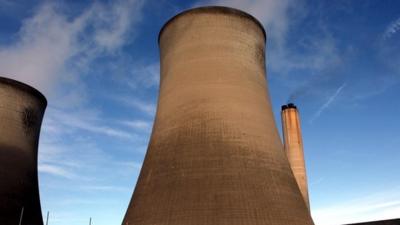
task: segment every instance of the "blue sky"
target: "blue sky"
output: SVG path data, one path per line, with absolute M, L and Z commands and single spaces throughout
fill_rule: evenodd
M 92 216 L 94 225 L 119 225 L 129 202 L 146 149 L 156 107 L 159 78 L 159 69 L 157 40 L 158 32 L 166 20 L 182 10 L 196 6 L 217 4 L 240 8 L 256 16 L 267 27 L 267 60 L 268 82 L 276 119 L 280 125 L 280 105 L 293 100 L 299 107 L 301 115 L 312 212 L 316 225 L 335 224 L 399 217 L 400 213 L 400 134 L 400 102 L 400 2 L 395 0 L 340 0 L 336 1 L 296 0 L 248 0 L 172 1 L 160 0 L 94 1 L 22 1 L 0 0 L 0 75 L 25 82 L 37 88 L 47 96 L 49 103 L 45 116 L 40 140 L 39 159 L 40 192 L 43 212 L 50 211 L 50 225 L 86 225 Z

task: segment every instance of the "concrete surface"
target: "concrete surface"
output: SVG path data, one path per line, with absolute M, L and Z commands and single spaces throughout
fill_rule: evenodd
M 219 7 L 207 7 L 186 11 L 171 19 L 160 32 L 161 83 L 156 118 L 144 163 L 131 201 L 122 225 L 268 225 L 307 225 L 313 223 L 295 180 L 284 151 L 275 123 L 267 90 L 265 64 L 265 33 L 260 23 L 248 14 L 234 9 Z
M 38 140 L 42 119 L 47 103 L 43 95 L 31 87 L 19 82 L 5 78 L 0 77 L 0 225 L 18 225 L 20 220 L 22 208 L 23 208 L 22 225 L 43 225 L 39 196 L 37 168 Z
M 309 207 L 309 199 L 307 178 L 306 171 L 304 155 L 303 144 L 301 132 L 300 122 L 298 110 L 295 106 L 291 107 L 290 105 L 285 109 L 283 109 L 281 113 L 282 123 L 282 129 L 284 138 L 284 148 L 291 167 L 305 202 L 306 202 L 308 209 Z

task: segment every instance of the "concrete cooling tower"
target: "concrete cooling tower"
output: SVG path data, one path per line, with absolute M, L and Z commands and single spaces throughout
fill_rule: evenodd
M 123 225 L 294 225 L 309 225 L 313 223 L 287 159 L 276 127 L 266 84 L 265 51 L 266 34 L 261 24 L 250 15 L 238 10 L 224 7 L 204 7 L 190 10 L 177 15 L 164 25 L 159 36 L 161 68 L 160 90 L 155 121 L 148 148 L 135 190 L 123 221 Z
M 47 103 L 46 99 L 40 92 L 33 88 L 20 82 L 5 78 L 0 77 L 0 183 L 0 225 L 43 225 L 39 196 L 37 166 L 38 143 L 39 135 L 42 119 Z
M 308 188 L 304 156 L 302 139 L 299 116 L 297 108 L 292 102 L 287 105 L 283 105 L 281 113 L 282 124 L 282 128 L 284 143 L 284 148 L 289 161 L 291 167 L 301 192 L 306 203 L 309 209 L 309 203 Z

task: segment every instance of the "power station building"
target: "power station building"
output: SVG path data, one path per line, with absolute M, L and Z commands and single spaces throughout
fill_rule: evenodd
M 173 224 L 178 225 L 290 225 L 309 225 L 313 224 L 310 214 L 284 151 L 273 116 L 266 80 L 265 53 L 266 34 L 261 24 L 252 16 L 239 10 L 222 7 L 205 7 L 189 10 L 177 15 L 165 24 L 159 35 L 161 69 L 160 90 L 156 116 L 148 148 L 135 190 L 123 221 L 123 225 Z
M 298 108 L 293 104 L 284 105 L 281 112 L 283 139 L 283 145 L 274 120 L 267 86 L 265 58 L 266 33 L 261 24 L 252 16 L 239 10 L 225 7 L 201 7 L 182 12 L 168 21 L 160 31 L 159 40 L 161 69 L 160 90 L 155 120 L 143 166 L 123 221 L 123 225 L 314 225 L 310 213 L 307 180 Z M 38 144 L 40 129 L 47 102 L 45 97 L 37 90 L 23 83 L 6 78 L 0 77 L 0 225 L 43 225 L 39 196 L 37 166 Z M 399 225 L 400 219 L 360 223 L 356 225 Z
M 45 97 L 37 90 L 27 85 L 17 81 L 0 77 L 0 183 L 0 225 L 43 225 L 39 196 L 37 167 L 38 141 L 42 119 L 47 103 Z

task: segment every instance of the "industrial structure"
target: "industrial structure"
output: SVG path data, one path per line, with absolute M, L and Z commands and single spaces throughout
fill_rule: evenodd
M 282 120 L 283 144 L 279 136 L 272 112 L 266 79 L 265 56 L 266 34 L 261 24 L 251 15 L 235 9 L 223 7 L 201 7 L 178 14 L 165 24 L 159 35 L 161 67 L 160 90 L 156 116 L 147 152 L 137 184 L 123 221 L 124 225 L 313 225 L 310 210 L 307 181 L 299 114 L 296 106 L 291 103 L 282 106 L 281 116 Z M 42 120 L 47 104 L 46 98 L 34 88 L 15 80 L 0 77 L 0 225 L 43 225 L 39 195 L 37 163 L 39 137 Z M 400 219 L 393 219 L 359 223 L 350 225 L 400 225 Z
M 37 166 L 38 143 L 39 135 L 42 119 L 47 103 L 45 97 L 37 90 L 27 85 L 11 79 L 0 77 L 0 179 L 1 183 L 0 188 L 0 225 L 43 225 L 39 196 Z
M 164 25 L 159 35 L 161 69 L 160 90 L 156 116 L 147 152 L 134 192 L 123 221 L 123 225 L 173 224 L 178 225 L 289 225 L 309 225 L 313 224 L 310 214 L 291 169 L 275 124 L 266 82 L 265 51 L 266 34 L 261 24 L 252 16 L 236 9 L 221 7 L 203 7 L 186 11 L 174 17 Z
M 303 146 L 301 131 L 299 114 L 297 108 L 293 103 L 291 103 L 282 106 L 281 116 L 282 124 L 282 128 L 284 148 L 292 170 L 305 202 L 310 210 L 309 202 L 308 188 Z

